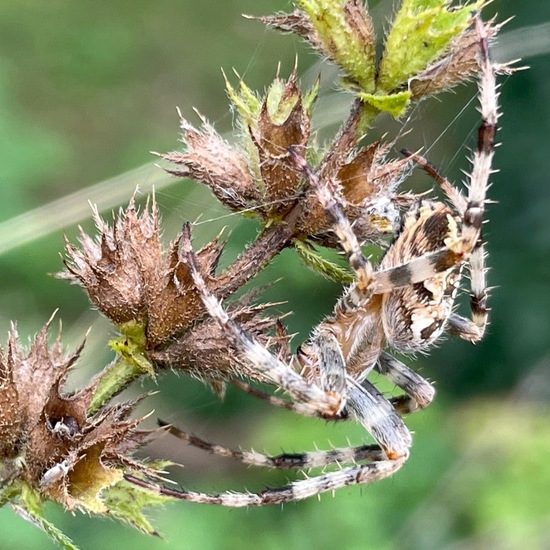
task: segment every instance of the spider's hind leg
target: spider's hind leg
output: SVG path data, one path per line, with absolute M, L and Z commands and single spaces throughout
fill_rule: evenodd
M 460 214 L 463 219 L 462 240 L 464 249 L 470 253 L 469 261 L 470 267 L 471 291 L 470 303 L 472 312 L 471 322 L 456 315 L 449 320 L 449 330 L 468 340 L 477 341 L 481 339 L 485 331 L 488 319 L 485 254 L 481 233 L 487 191 L 492 170 L 492 164 L 499 113 L 498 108 L 498 93 L 495 78 L 495 69 L 490 58 L 487 28 L 478 14 L 475 18 L 476 29 L 479 37 L 479 65 L 481 72 L 479 87 L 481 123 L 478 129 L 477 146 L 473 153 L 471 172 L 468 179 L 468 193 L 464 210 Z
M 269 488 L 257 493 L 226 492 L 217 494 L 210 494 L 182 489 L 174 489 L 161 486 L 130 474 L 125 474 L 124 478 L 128 481 L 147 490 L 155 492 L 178 499 L 201 503 L 215 504 L 232 507 L 259 506 L 301 500 L 350 485 L 370 483 L 383 479 L 391 475 L 401 468 L 407 457 L 402 457 L 395 460 L 387 460 L 359 465 L 351 466 L 309 478 L 292 482 L 285 486 L 273 489 Z
M 486 282 L 486 275 L 487 269 L 485 263 L 486 256 L 481 231 L 481 224 L 475 231 L 477 239 L 469 253 L 470 245 L 463 244 L 465 231 L 473 232 L 472 226 L 463 231 L 460 246 L 462 250 L 458 257 L 463 256 L 468 258 L 467 264 L 470 274 L 470 298 L 471 320 L 453 313 L 448 320 L 446 330 L 466 340 L 474 342 L 478 341 L 483 337 L 488 321 L 488 290 Z M 452 249 L 444 249 L 409 263 L 406 269 L 402 266 L 377 274 L 377 287 L 383 289 L 397 279 L 395 272 L 400 269 L 408 276 L 411 282 L 418 282 L 424 278 L 429 278 L 436 269 L 437 264 L 445 266 L 451 261 L 454 253 Z M 465 227 L 467 224 L 469 203 L 467 198 L 456 188 L 427 160 L 419 154 L 404 150 L 404 154 L 415 161 L 422 168 L 439 184 L 464 222 Z
M 234 450 L 222 445 L 212 443 L 180 429 L 163 421 L 159 420 L 160 426 L 166 426 L 170 434 L 194 447 L 198 448 L 215 455 L 231 459 L 251 466 L 278 469 L 300 469 L 321 468 L 335 464 L 342 465 L 366 462 L 377 462 L 386 460 L 386 456 L 378 444 L 369 444 L 324 450 L 310 451 L 299 453 L 282 453 L 278 455 L 270 455 L 253 451 Z
M 436 258 L 439 263 L 443 265 L 456 253 L 457 259 L 464 258 L 468 260 L 470 275 L 470 297 L 471 319 L 467 319 L 455 314 L 450 316 L 447 326 L 448 331 L 472 342 L 479 341 L 483 336 L 487 327 L 489 310 L 487 305 L 488 297 L 486 278 L 485 253 L 482 236 L 482 225 L 494 151 L 498 117 L 498 90 L 495 79 L 495 68 L 490 59 L 487 27 L 478 15 L 474 18 L 479 39 L 479 65 L 480 69 L 479 88 L 481 123 L 478 129 L 477 145 L 473 153 L 472 166 L 467 185 L 468 193 L 465 197 L 425 159 L 419 155 L 404 152 L 419 164 L 438 183 L 449 198 L 462 219 L 462 230 L 460 238 L 450 245 L 449 254 Z
M 421 376 L 406 365 L 388 353 L 382 352 L 374 368 L 406 393 L 406 394 L 389 399 L 393 406 L 402 414 L 414 412 L 419 409 L 427 407 L 432 401 L 435 395 L 435 390 L 433 386 Z

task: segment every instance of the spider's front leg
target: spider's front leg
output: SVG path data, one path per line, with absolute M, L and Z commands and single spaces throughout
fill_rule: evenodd
M 179 252 L 181 261 L 187 264 L 194 283 L 210 316 L 218 322 L 229 340 L 249 361 L 249 370 L 246 374 L 257 380 L 273 383 L 287 392 L 313 414 L 321 414 L 329 417 L 338 415 L 344 405 L 342 397 L 332 393 L 327 393 L 318 386 L 307 381 L 291 368 L 280 360 L 269 351 L 231 319 L 215 296 L 210 293 L 199 270 L 191 242 L 190 227 L 187 222 L 183 228 Z
M 471 319 L 467 319 L 456 314 L 449 315 L 447 330 L 451 333 L 473 342 L 479 341 L 483 336 L 487 327 L 489 310 L 487 305 L 488 293 L 486 281 L 485 252 L 481 233 L 485 208 L 487 190 L 489 186 L 499 113 L 498 106 L 498 90 L 495 78 L 495 68 L 490 58 L 488 33 L 487 28 L 478 14 L 474 20 L 479 38 L 479 65 L 480 69 L 479 88 L 481 123 L 478 129 L 477 144 L 472 160 L 472 169 L 468 177 L 468 193 L 466 197 L 438 172 L 436 168 L 420 155 L 404 150 L 404 154 L 412 159 L 431 175 L 448 197 L 462 220 L 462 232 L 459 239 L 449 243 L 448 250 L 441 253 L 432 263 L 434 269 L 452 262 L 468 261 L 471 285 L 470 301 Z
M 308 164 L 305 158 L 294 147 L 290 147 L 289 152 L 297 168 L 303 173 L 306 180 L 314 191 L 318 200 L 324 209 L 333 219 L 333 231 L 336 235 L 345 253 L 349 263 L 355 274 L 356 281 L 347 295 L 350 302 L 362 302 L 366 300 L 366 295 L 369 293 L 373 278 L 373 266 L 363 254 L 360 245 L 349 220 L 345 214 L 337 190 L 332 182 L 321 182 Z

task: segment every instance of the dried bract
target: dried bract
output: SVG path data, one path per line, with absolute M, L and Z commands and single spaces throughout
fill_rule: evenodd
M 180 252 L 181 235 L 174 239 L 167 252 L 163 251 L 156 203 L 154 199 L 141 213 L 137 212 L 133 202 L 116 217 L 112 228 L 106 225 L 96 212 L 96 222 L 100 232 L 98 239 L 94 240 L 81 231 L 81 249 L 67 242 L 66 270 L 58 275 L 81 285 L 87 292 L 92 302 L 119 327 L 124 337 L 112 342 L 112 347 L 138 367 L 136 375 L 143 373 L 153 374 L 156 368 L 171 368 L 187 371 L 210 384 L 219 393 L 223 393 L 224 381 L 237 374 L 241 363 L 237 353 L 232 351 L 222 331 L 205 316 L 205 308 L 192 281 L 187 264 L 182 260 Z M 201 249 L 197 256 L 202 275 L 212 287 L 221 290 L 222 294 L 229 295 L 239 287 L 230 288 L 241 259 L 217 276 L 216 269 L 224 245 L 217 237 Z M 275 326 L 275 319 L 263 313 L 271 304 L 256 306 L 250 305 L 253 293 L 242 297 L 233 303 L 231 311 L 237 320 L 247 326 L 267 344 L 268 340 L 267 331 Z
M 160 350 L 149 352 L 149 357 L 157 365 L 185 371 L 195 377 L 208 383 L 219 396 L 224 396 L 227 381 L 233 378 L 251 377 L 259 381 L 263 381 L 247 368 L 247 363 L 242 356 L 228 341 L 224 331 L 210 318 L 203 322 L 197 323 L 188 331 L 182 334 Z M 269 337 L 274 331 L 277 320 L 271 316 L 265 314 L 265 310 L 275 304 L 266 303 L 257 305 L 249 304 L 251 297 L 246 296 L 230 306 L 228 310 L 232 319 L 256 337 L 267 347 L 285 340 L 285 336 L 278 337 Z
M 179 168 L 166 170 L 180 177 L 191 177 L 208 185 L 216 197 L 229 208 L 239 212 L 248 211 L 268 222 L 278 219 L 292 207 L 301 183 L 301 176 L 293 169 L 287 149 L 292 146 L 305 150 L 310 134 L 310 112 L 314 94 L 308 94 L 304 97 L 297 85 L 296 76 L 294 71 L 286 82 L 277 77 L 262 100 L 258 98 L 241 82 L 241 93 L 236 92 L 227 81 L 228 93 L 234 104 L 239 118 L 238 124 L 243 130 L 241 148 L 232 147 L 215 132 L 213 128 L 204 121 L 201 131 L 193 128 L 185 119 L 181 118 L 182 138 L 185 148 L 184 153 L 174 152 L 161 155 L 165 160 L 177 164 Z
M 409 80 L 409 88 L 413 98 L 419 98 L 452 88 L 457 84 L 475 77 L 478 72 L 477 56 L 479 55 L 479 44 L 475 30 L 469 29 L 457 36 L 451 41 L 444 55 Z M 486 23 L 486 28 L 489 39 L 493 38 L 499 31 L 502 25 L 496 25 L 492 19 Z M 497 66 L 497 73 L 500 72 Z
M 182 141 L 185 147 L 185 152 L 173 152 L 161 155 L 166 160 L 179 166 L 175 169 L 166 169 L 171 174 L 181 177 L 189 177 L 208 185 L 216 197 L 230 208 L 234 210 L 241 211 L 256 203 L 260 200 L 260 196 L 248 167 L 245 157 L 236 149 L 230 145 L 215 132 L 214 128 L 203 119 L 201 130 L 195 128 L 180 114 L 180 124 L 182 131 Z
M 152 348 L 165 341 L 195 320 L 203 310 L 202 303 L 192 286 L 187 267 L 178 260 L 178 237 L 172 244 L 169 252 L 165 253 L 162 247 L 157 206 L 154 200 L 139 213 L 136 209 L 133 199 L 126 210 L 120 212 L 110 228 L 95 211 L 94 215 L 99 232 L 98 238 L 94 240 L 81 230 L 80 239 L 81 249 L 68 242 L 66 246 L 67 257 L 65 261 L 66 271 L 57 274 L 82 286 L 98 309 L 120 327 L 128 323 L 142 328 Z M 205 277 L 212 278 L 223 246 L 217 239 L 199 251 L 199 261 Z
M 125 471 L 144 472 L 154 475 L 156 470 L 132 458 L 133 452 L 150 438 L 151 432 L 136 429 L 142 419 L 127 419 L 136 403 L 126 403 L 103 407 L 94 414 L 88 415 L 88 408 L 96 387 L 97 380 L 77 392 L 67 393 L 63 388 L 69 371 L 79 357 L 83 344 L 70 356 L 63 353 L 59 334 L 52 346 L 48 344 L 48 323 L 36 336 L 27 350 L 21 346 L 15 326 L 10 333 L 7 350 L 0 359 L 0 502 L 8 495 L 12 501 L 19 495 L 23 508 L 28 506 L 29 491 L 38 502 L 52 499 L 68 510 L 78 510 L 101 514 L 113 512 L 120 516 L 105 499 L 108 489 L 121 482 Z M 139 514 L 133 518 L 130 514 L 122 519 L 136 523 L 140 521 Z
M 398 186 L 410 171 L 410 163 L 407 159 L 385 160 L 391 146 L 377 141 L 356 151 L 348 148 L 347 155 L 327 154 L 316 169 L 321 180 L 333 182 L 340 194 L 339 198 L 346 215 L 353 221 L 357 236 L 362 241 L 376 242 L 381 235 L 394 232 L 399 227 L 399 211 L 396 204 Z M 316 240 L 332 247 L 336 242 L 326 234 L 326 229 L 330 224 L 330 217 L 320 203 L 313 189 L 308 196 L 309 209 L 298 222 L 298 230 L 309 235 L 315 235 Z

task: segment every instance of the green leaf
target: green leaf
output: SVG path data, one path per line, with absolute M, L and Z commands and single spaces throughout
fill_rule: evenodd
M 150 535 L 159 535 L 144 515 L 143 509 L 147 507 L 163 505 L 174 500 L 172 497 L 166 496 L 135 485 L 123 480 L 113 486 L 106 489 L 103 493 L 103 501 L 109 510 L 110 514 L 130 524 L 136 528 Z
M 236 109 L 242 122 L 244 127 L 250 126 L 255 127 L 261 108 L 261 101 L 253 91 L 245 84 L 243 80 L 239 77 L 239 85 L 240 89 L 238 92 L 231 84 L 223 72 L 227 93 L 230 100 Z
M 144 350 L 143 343 L 140 339 L 136 340 L 129 336 L 124 335 L 120 337 L 113 339 L 109 342 L 109 346 L 126 360 L 127 363 L 135 366 L 138 370 L 151 376 L 156 375 L 152 365 L 145 355 Z
M 303 104 L 304 110 L 308 116 L 311 116 L 315 103 L 318 97 L 320 86 L 320 80 L 318 77 L 315 84 L 308 90 L 304 93 L 303 98 Z
M 20 496 L 21 504 L 11 502 L 10 504 L 13 510 L 21 517 L 34 525 L 43 531 L 56 543 L 66 550 L 79 550 L 69 538 L 51 523 L 44 518 L 42 514 L 42 504 L 38 492 L 31 488 L 25 482 L 20 485 L 21 491 Z
M 287 90 L 287 85 L 282 79 L 276 78 L 270 86 L 266 96 L 267 111 L 271 120 L 275 124 L 282 124 L 287 120 L 294 107 L 300 99 L 300 93 L 296 89 L 296 92 L 292 94 L 285 93 Z
M 363 101 L 374 107 L 379 111 L 385 111 L 395 117 L 401 116 L 405 111 L 408 105 L 411 95 L 410 91 L 404 91 L 391 94 L 383 95 L 360 93 L 358 95 Z
M 239 91 L 235 90 L 223 72 L 227 94 L 237 113 L 237 127 L 241 129 L 241 147 L 247 158 L 249 163 L 249 169 L 259 190 L 263 191 L 264 184 L 262 179 L 257 148 L 250 134 L 250 130 L 256 131 L 262 103 L 260 98 L 249 88 L 239 76 Z
M 111 398 L 127 387 L 128 384 L 142 375 L 143 371 L 134 364 L 127 361 L 122 357 L 118 357 L 114 363 L 108 366 L 100 373 L 87 411 L 88 415 L 92 415 L 105 405 Z
M 350 272 L 334 263 L 324 258 L 316 252 L 311 244 L 298 240 L 294 240 L 293 244 L 296 250 L 306 265 L 314 271 L 333 281 L 343 283 L 349 283 L 353 282 L 354 278 Z
M 12 504 L 11 506 L 18 515 L 27 521 L 28 521 L 46 533 L 53 541 L 66 550 L 79 550 L 79 549 L 70 538 L 43 517 L 32 512 L 20 505 L 16 504 Z

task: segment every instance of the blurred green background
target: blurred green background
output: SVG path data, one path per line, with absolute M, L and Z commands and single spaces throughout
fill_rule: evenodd
M 522 56 L 531 69 L 502 80 L 500 147 L 497 154 L 488 235 L 492 317 L 489 333 L 480 345 L 448 340 L 428 356 L 409 360 L 437 385 L 438 395 L 432 407 L 406 420 L 416 434 L 411 459 L 393 478 L 371 486 L 345 488 L 334 495 L 281 507 L 235 510 L 179 502 L 150 514 L 165 540 L 149 538 L 113 521 L 68 514 L 51 505 L 47 515 L 83 549 L 114 548 L 190 549 L 259 548 L 427 549 L 550 548 L 550 187 L 549 183 L 550 85 L 550 4 L 545 0 L 526 0 L 520 4 L 495 0 L 488 10 L 503 20 L 513 15 L 495 52 L 501 60 Z M 83 383 L 112 358 L 105 344 L 113 329 L 90 308 L 81 290 L 47 275 L 60 269 L 64 232 L 74 239 L 76 219 L 90 230 L 88 199 L 109 210 L 125 202 L 137 186 L 144 194 L 156 183 L 168 241 L 186 219 L 202 219 L 195 232 L 197 243 L 206 241 L 226 225 L 233 228 L 230 258 L 257 229 L 228 214 L 199 186 L 165 178 L 148 151 L 166 151 L 179 147 L 176 106 L 195 123 L 194 106 L 224 134 L 232 123 L 220 70 L 235 68 L 251 87 L 261 90 L 272 80 L 280 61 L 283 76 L 292 69 L 296 55 L 306 83 L 322 71 L 324 86 L 317 124 L 327 136 L 345 114 L 345 106 L 335 101 L 332 69 L 291 36 L 281 36 L 239 16 L 243 13 L 264 14 L 290 9 L 290 3 L 278 0 L 93 2 L 88 0 L 1 0 L 0 9 L 0 331 L 5 336 L 11 320 L 17 320 L 22 340 L 35 333 L 58 307 L 67 346 L 75 345 L 92 325 L 89 342 L 71 383 Z M 362 430 L 350 425 L 333 426 L 281 412 L 230 389 L 223 404 L 201 384 L 186 377 L 168 375 L 157 384 L 161 394 L 141 408 L 217 442 L 275 453 L 361 442 Z M 442 171 L 457 182 L 468 167 L 466 147 L 473 145 L 477 119 L 474 84 L 418 105 L 405 127 L 411 131 L 399 141 L 399 146 L 424 147 Z M 260 278 L 263 282 L 283 277 L 265 297 L 289 302 L 279 309 L 294 312 L 287 322 L 299 341 L 330 310 L 341 288 L 304 269 L 292 253 L 286 251 Z M 186 487 L 208 491 L 257 489 L 284 482 L 288 474 L 250 470 L 188 448 L 166 437 L 145 451 L 150 455 L 168 457 L 186 466 L 174 472 Z M 0 510 L 0 549 L 54 547 L 43 534 L 6 508 Z M 380 27 L 391 17 L 391 2 L 370 2 Z M 418 173 L 403 188 L 428 189 L 432 182 Z M 396 132 L 400 126 L 389 121 L 379 130 Z

